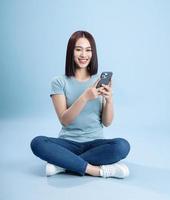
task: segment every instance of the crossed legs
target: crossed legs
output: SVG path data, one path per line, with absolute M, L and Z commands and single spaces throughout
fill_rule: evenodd
M 36 136 L 31 142 L 31 148 L 34 154 L 40 158 L 50 163 L 66 169 L 77 173 L 83 175 L 86 173 L 93 176 L 99 176 L 100 170 L 100 165 L 105 165 L 115 163 L 125 158 L 128 154 L 130 150 L 130 146 L 128 142 L 122 138 L 108 139 L 100 139 L 82 143 L 64 139 L 60 138 L 54 138 L 43 136 Z

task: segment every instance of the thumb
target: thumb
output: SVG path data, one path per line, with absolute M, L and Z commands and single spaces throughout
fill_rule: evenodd
M 98 78 L 96 82 L 94 83 L 92 87 L 96 87 L 101 78 Z

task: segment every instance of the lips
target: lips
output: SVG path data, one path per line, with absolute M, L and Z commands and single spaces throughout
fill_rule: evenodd
M 86 64 L 88 60 L 89 59 L 78 59 L 81 64 Z

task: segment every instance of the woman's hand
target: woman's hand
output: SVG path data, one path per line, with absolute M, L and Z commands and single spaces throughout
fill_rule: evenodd
M 96 99 L 100 94 L 101 96 L 101 91 L 100 93 L 101 87 L 100 88 L 96 88 L 97 85 L 100 80 L 100 77 L 93 85 L 85 90 L 83 94 L 85 98 L 87 101 L 90 100 Z
M 100 91 L 101 97 L 102 95 L 105 99 L 107 103 L 113 102 L 112 101 L 112 79 L 107 86 L 106 84 L 105 86 L 103 83 L 101 88 L 100 86 Z

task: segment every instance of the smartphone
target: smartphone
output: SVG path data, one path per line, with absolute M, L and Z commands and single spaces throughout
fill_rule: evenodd
M 112 74 L 114 73 L 110 72 L 102 72 L 100 76 L 100 80 L 97 85 L 96 88 L 102 87 L 102 84 L 108 85 L 112 77 Z

